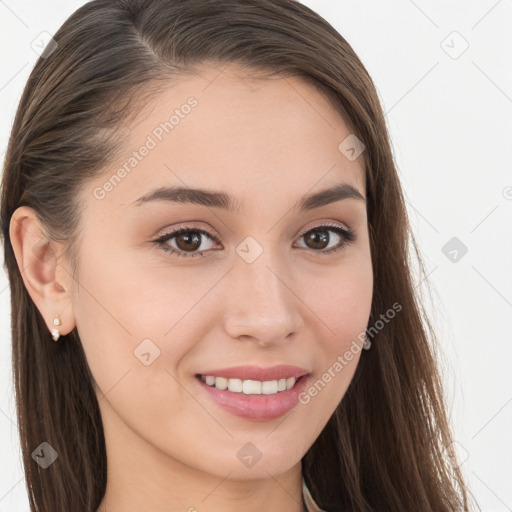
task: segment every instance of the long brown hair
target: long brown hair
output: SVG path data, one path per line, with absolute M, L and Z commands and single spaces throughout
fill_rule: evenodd
M 34 208 L 50 239 L 65 243 L 73 275 L 76 280 L 80 229 L 84 211 L 76 199 L 83 185 L 98 174 L 123 145 L 123 124 L 154 94 L 170 81 L 192 72 L 200 63 L 240 64 L 247 70 L 300 77 L 322 90 L 365 146 L 367 210 L 374 279 L 370 326 L 397 301 L 402 311 L 372 338 L 372 349 L 363 353 L 349 389 L 317 440 L 303 458 L 303 475 L 318 505 L 329 511 L 469 511 L 468 491 L 456 462 L 436 358 L 436 338 L 413 285 L 408 252 L 413 248 L 423 267 L 409 224 L 382 109 L 373 81 L 347 41 L 321 17 L 295 0 L 94 0 L 77 9 L 53 36 L 57 45 L 39 59 L 29 77 L 18 107 L 7 150 L 2 183 L 1 216 L 5 261 L 11 289 L 13 368 L 18 424 L 31 511 L 96 511 L 105 492 L 107 472 L 105 439 L 93 381 L 76 327 L 59 345 L 52 342 L 44 320 L 26 290 L 8 235 L 12 214 L 22 204 Z M 43 471 L 30 455 L 44 440 L 58 449 L 58 462 Z

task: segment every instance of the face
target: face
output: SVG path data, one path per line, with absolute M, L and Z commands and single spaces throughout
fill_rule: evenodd
M 176 463 L 217 476 L 243 479 L 262 478 L 282 473 L 298 463 L 322 430 L 346 391 L 361 356 L 353 341 L 366 329 L 370 313 L 373 281 L 366 213 L 363 157 L 349 159 L 338 147 L 351 134 L 344 122 L 318 91 L 297 78 L 258 80 L 243 78 L 233 65 L 219 75 L 218 71 L 204 66 L 200 75 L 180 80 L 158 95 L 131 127 L 126 149 L 103 174 L 85 187 L 80 199 L 85 204 L 78 283 L 71 300 L 76 324 L 97 389 L 107 437 L 122 439 Z M 167 188 L 200 189 L 214 195 L 164 192 L 151 199 L 154 190 Z M 343 192 L 308 201 L 304 198 L 335 187 Z M 346 192 L 352 186 L 363 198 Z

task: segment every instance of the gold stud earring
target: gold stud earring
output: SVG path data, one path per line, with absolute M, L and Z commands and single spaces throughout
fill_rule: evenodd
M 56 343 L 60 336 L 59 330 L 58 329 L 54 329 L 52 332 L 52 338 Z M 57 326 L 61 325 L 61 322 L 58 316 L 54 318 L 53 323 L 53 324 Z

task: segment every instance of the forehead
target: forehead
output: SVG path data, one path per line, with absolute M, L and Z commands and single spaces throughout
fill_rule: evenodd
M 156 95 L 130 124 L 124 150 L 93 184 L 94 188 L 111 182 L 102 205 L 128 206 L 150 188 L 166 185 L 198 187 L 220 190 L 246 201 L 263 199 L 258 194 L 263 192 L 267 201 L 294 199 L 317 187 L 324 188 L 342 181 L 351 184 L 364 193 L 365 187 L 363 156 L 351 161 L 338 147 L 351 133 L 342 116 L 319 90 L 298 77 L 278 76 L 263 78 L 231 65 L 220 69 L 203 65 L 192 74 L 172 82 Z

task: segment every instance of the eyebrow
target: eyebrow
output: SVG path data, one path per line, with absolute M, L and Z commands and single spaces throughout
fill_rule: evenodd
M 210 207 L 216 207 L 225 209 L 235 212 L 240 212 L 242 204 L 238 200 L 231 196 L 222 192 L 218 192 L 202 189 L 182 187 L 159 187 L 144 195 L 132 203 L 138 206 L 155 201 L 162 201 L 199 204 Z M 303 197 L 295 204 L 293 208 L 303 212 L 324 206 L 339 201 L 347 199 L 354 199 L 362 201 L 366 204 L 366 198 L 353 186 L 347 183 L 341 183 L 335 186 Z

